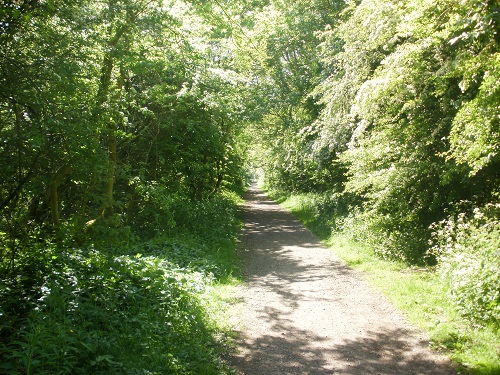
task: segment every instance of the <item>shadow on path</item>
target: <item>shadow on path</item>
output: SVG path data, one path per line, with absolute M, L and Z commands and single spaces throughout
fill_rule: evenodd
M 238 340 L 238 351 L 230 360 L 237 373 L 249 375 L 290 374 L 453 374 L 451 367 L 441 358 L 428 350 L 428 342 L 408 325 L 399 313 L 378 293 L 367 286 L 354 271 L 346 267 L 327 249 L 320 244 L 316 237 L 291 215 L 253 186 L 247 192 L 247 202 L 242 209 L 245 226 L 241 239 L 241 252 L 247 284 L 241 291 L 243 302 L 240 307 L 241 320 L 244 326 Z
M 396 329 L 379 332 L 368 332 L 366 336 L 351 340 L 347 340 L 343 343 L 327 348 L 317 345 L 325 341 L 323 337 L 316 337 L 307 331 L 296 331 L 290 334 L 288 324 L 285 322 L 276 326 L 288 334 L 278 337 L 271 335 L 264 335 L 255 340 L 244 343 L 240 350 L 251 353 L 244 359 L 240 359 L 236 364 L 236 368 L 243 374 L 340 374 L 353 375 L 376 374 L 453 374 L 451 369 L 440 368 L 436 362 L 420 353 L 412 353 L 412 348 L 408 346 L 407 338 L 408 334 L 407 330 Z

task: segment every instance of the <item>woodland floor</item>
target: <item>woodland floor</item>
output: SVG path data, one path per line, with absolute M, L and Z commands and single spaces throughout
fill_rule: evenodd
M 247 191 L 246 202 L 242 209 L 245 226 L 241 240 L 241 247 L 246 283 L 239 291 L 242 302 L 238 306 L 238 313 L 242 324 L 237 341 L 237 351 L 229 360 L 237 374 L 254 375 L 295 374 L 433 374 L 455 374 L 449 362 L 429 350 L 428 337 L 409 325 L 401 313 L 392 306 L 383 295 L 366 284 L 359 273 L 347 267 L 329 250 L 320 244 L 317 238 L 289 213 L 264 195 L 255 185 Z

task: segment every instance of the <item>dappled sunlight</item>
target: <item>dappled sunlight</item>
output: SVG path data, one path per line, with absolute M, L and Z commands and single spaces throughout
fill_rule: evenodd
M 240 312 L 243 320 L 243 325 L 238 342 L 238 351 L 230 361 L 242 374 L 318 374 L 449 374 L 454 373 L 428 351 L 428 342 L 406 325 L 405 319 L 384 298 L 362 281 L 358 272 L 348 268 L 326 248 L 320 244 L 317 238 L 289 213 L 277 204 L 269 200 L 253 186 L 247 193 L 247 203 L 243 206 L 242 214 L 246 223 L 241 238 L 240 253 L 245 265 L 244 272 L 247 284 L 241 291 L 243 299 Z
M 295 329 L 285 319 L 284 323 L 274 325 L 273 330 L 282 334 L 265 334 L 253 340 L 247 341 L 242 346 L 241 351 L 247 354 L 240 365 L 243 373 L 253 374 L 253 368 L 258 367 L 261 373 L 298 374 L 343 374 L 347 375 L 376 374 L 453 374 L 452 370 L 444 371 L 433 361 L 426 358 L 421 354 L 414 352 L 407 342 L 407 331 L 396 329 L 380 331 L 373 331 L 350 340 L 339 340 L 328 348 L 324 348 L 321 344 L 327 342 L 330 338 L 315 335 L 308 331 Z

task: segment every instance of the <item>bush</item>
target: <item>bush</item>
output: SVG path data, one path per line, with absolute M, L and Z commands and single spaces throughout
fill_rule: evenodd
M 182 199 L 179 195 L 163 184 L 152 182 L 145 182 L 136 176 L 129 184 L 134 187 L 135 199 L 132 199 L 127 212 L 127 221 L 141 237 L 146 238 L 161 234 L 168 234 L 175 230 L 176 223 L 174 218 L 175 212 L 174 207 L 177 201 Z
M 226 329 L 214 317 L 212 296 L 211 291 L 219 282 L 231 281 L 231 274 L 236 270 L 235 239 L 240 225 L 236 215 L 236 196 L 229 193 L 198 202 L 177 198 L 168 198 L 167 191 L 150 188 L 150 204 L 162 207 L 142 206 L 142 216 L 137 215 L 139 227 L 128 227 L 110 220 L 123 218 L 116 215 L 91 227 L 94 245 L 87 248 L 68 248 L 65 243 L 57 244 L 32 240 L 30 249 L 22 247 L 14 268 L 0 262 L 0 374 L 144 374 L 161 373 L 184 374 L 223 374 L 231 372 L 220 358 L 226 348 Z M 140 241 L 134 231 L 156 235 Z M 147 219 L 146 212 L 157 212 L 150 223 Z M 162 212 L 170 212 L 166 219 L 161 218 Z
M 296 206 L 300 211 L 300 218 L 306 225 L 310 222 L 315 222 L 315 226 L 319 236 L 328 237 L 331 233 L 340 231 L 346 217 L 353 206 L 353 202 L 349 194 L 345 194 L 334 192 L 326 192 L 322 193 L 308 193 L 293 195 L 291 199 L 296 202 Z
M 353 241 L 363 243 L 372 248 L 376 255 L 385 260 L 393 260 L 411 265 L 427 265 L 423 256 L 427 248 L 426 245 L 429 231 L 422 227 L 412 215 L 408 215 L 404 218 L 397 214 L 382 214 L 375 210 L 363 209 L 358 206 L 353 208 L 349 214 L 342 218 L 338 218 L 338 225 L 339 231 Z
M 219 244 L 234 240 L 233 235 L 239 228 L 240 223 L 237 217 L 237 202 L 239 198 L 233 193 L 225 192 L 200 201 L 177 200 L 172 207 L 174 214 L 174 218 L 176 225 L 176 229 L 178 233 L 188 233 L 204 243 Z
M 188 197 L 173 192 L 163 185 L 155 183 L 144 183 L 136 178 L 133 183 L 137 194 L 142 199 L 132 207 L 128 216 L 128 223 L 141 238 L 148 239 L 159 236 L 161 237 L 172 236 L 176 237 L 180 234 L 187 234 L 191 237 L 196 237 L 204 242 L 214 243 L 228 238 L 228 234 L 232 234 L 239 223 L 236 216 L 238 196 L 233 193 L 225 191 L 202 200 L 193 200 Z
M 0 367 L 5 373 L 16 374 L 26 373 L 47 374 L 61 373 L 82 374 L 94 373 L 119 374 L 174 373 L 180 374 L 197 373 L 220 374 L 221 366 L 212 354 L 216 347 L 212 327 L 208 324 L 199 296 L 212 279 L 201 273 L 179 268 L 174 264 L 160 257 L 135 255 L 111 256 L 92 249 L 88 251 L 74 250 L 60 255 L 58 265 L 51 274 L 46 277 L 35 307 L 13 341 L 1 347 L 4 364 Z
M 463 212 L 452 216 L 445 220 L 432 225 L 433 233 L 429 255 L 436 256 L 438 263 L 438 270 L 449 286 L 449 296 L 461 314 L 475 324 L 480 325 L 490 323 L 500 327 L 500 224 L 499 220 L 500 204 L 490 204 L 481 209 L 475 207 L 469 215 Z

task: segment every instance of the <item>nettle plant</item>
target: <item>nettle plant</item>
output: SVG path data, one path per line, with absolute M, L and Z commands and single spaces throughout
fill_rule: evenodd
M 500 326 L 500 251 L 498 245 L 500 241 L 500 223 L 498 219 L 500 211 L 500 204 L 488 204 L 482 208 L 473 208 L 471 214 L 461 212 L 431 226 L 433 233 L 431 240 L 429 254 L 436 257 L 438 261 L 438 270 L 449 286 L 449 296 L 461 314 L 477 325 L 492 324 L 496 326 Z
M 97 373 L 145 373 L 161 371 L 198 373 L 201 367 L 209 369 L 208 373 L 217 373 L 217 363 L 210 362 L 213 348 L 212 330 L 204 317 L 204 311 L 199 297 L 213 279 L 199 272 L 192 272 L 160 257 L 137 254 L 133 255 L 110 256 L 94 249 L 87 251 L 75 250 L 61 255 L 57 269 L 45 278 L 33 310 L 18 334 L 17 340 L 1 348 L 8 363 L 0 365 L 0 369 L 13 374 L 22 373 L 33 374 L 70 373 L 74 374 Z

